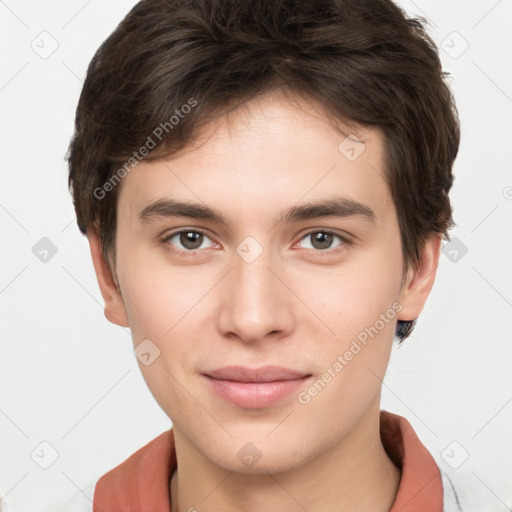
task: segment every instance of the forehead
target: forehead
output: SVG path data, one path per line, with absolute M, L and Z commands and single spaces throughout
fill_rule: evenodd
M 118 205 L 124 214 L 135 215 L 156 199 L 170 197 L 218 206 L 230 211 L 236 217 L 261 214 L 264 218 L 273 210 L 282 209 L 283 205 L 316 200 L 337 194 L 370 204 L 374 210 L 390 208 L 390 197 L 385 177 L 383 136 L 379 130 L 366 128 L 354 130 L 340 123 L 335 128 L 317 103 L 298 98 L 286 98 L 281 94 L 268 94 L 252 100 L 205 126 L 193 142 L 170 158 L 155 161 L 141 162 L 123 179 Z

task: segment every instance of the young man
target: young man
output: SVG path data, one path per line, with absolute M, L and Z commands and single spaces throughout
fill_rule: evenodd
M 228 511 L 411 511 L 433 512 L 460 510 L 462 499 L 403 417 L 379 410 L 381 388 L 395 334 L 402 342 L 410 333 L 434 283 L 441 241 L 452 224 L 449 194 L 459 141 L 457 113 L 434 45 L 419 20 L 408 19 L 390 0 L 196 0 L 145 0 L 136 5 L 98 51 L 90 64 L 77 110 L 76 131 L 69 152 L 70 180 L 79 227 L 87 236 L 108 320 L 131 330 L 141 371 L 155 398 L 174 426 L 101 478 L 94 489 L 95 512 Z

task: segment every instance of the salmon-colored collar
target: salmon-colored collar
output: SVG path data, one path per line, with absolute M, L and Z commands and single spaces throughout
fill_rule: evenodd
M 408 421 L 403 417 L 381 410 L 380 417 L 380 431 L 382 443 L 389 457 L 402 472 L 400 485 L 390 512 L 443 512 L 443 489 L 441 475 L 438 467 L 432 456 L 419 439 Z
M 143 447 L 118 466 L 101 477 L 96 486 L 94 497 L 94 512 L 171 512 L 170 497 L 170 478 L 177 466 L 173 429 L 163 433 Z M 389 457 L 401 470 L 402 474 L 398 493 L 390 512 L 443 512 L 443 492 L 441 476 L 434 459 L 418 438 L 409 422 L 403 417 L 381 410 L 380 417 L 380 432 L 383 445 Z

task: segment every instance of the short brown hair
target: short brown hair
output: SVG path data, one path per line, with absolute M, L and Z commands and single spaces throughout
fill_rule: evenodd
M 426 32 L 424 18 L 410 18 L 390 0 L 142 0 L 134 7 L 99 48 L 90 63 L 77 108 L 74 134 L 68 151 L 69 177 L 79 228 L 84 233 L 91 227 L 98 231 L 106 261 L 115 253 L 117 187 L 113 179 L 125 175 L 120 170 L 148 140 L 157 126 L 168 126 L 163 135 L 146 159 L 163 158 L 186 146 L 213 115 L 273 89 L 284 88 L 319 103 L 335 118 L 361 126 L 378 127 L 382 132 L 386 149 L 386 177 L 396 209 L 401 236 L 405 268 L 418 263 L 420 249 L 429 234 L 438 233 L 448 239 L 448 229 L 453 226 L 452 211 L 448 194 L 453 182 L 452 166 L 458 152 L 460 128 L 453 97 L 445 81 L 436 45 Z M 403 340 L 412 330 L 413 322 L 403 322 L 396 332 Z M 191 104 L 191 98 L 196 103 L 183 116 L 182 106 Z M 176 124 L 169 121 L 173 116 L 181 118 Z

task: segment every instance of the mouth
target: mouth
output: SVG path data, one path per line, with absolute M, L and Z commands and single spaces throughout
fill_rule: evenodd
M 277 403 L 302 386 L 312 378 L 312 374 L 275 366 L 267 366 L 254 369 L 238 366 L 230 366 L 202 373 L 202 375 L 207 381 L 211 389 L 222 398 L 240 407 L 256 409 L 268 407 Z

